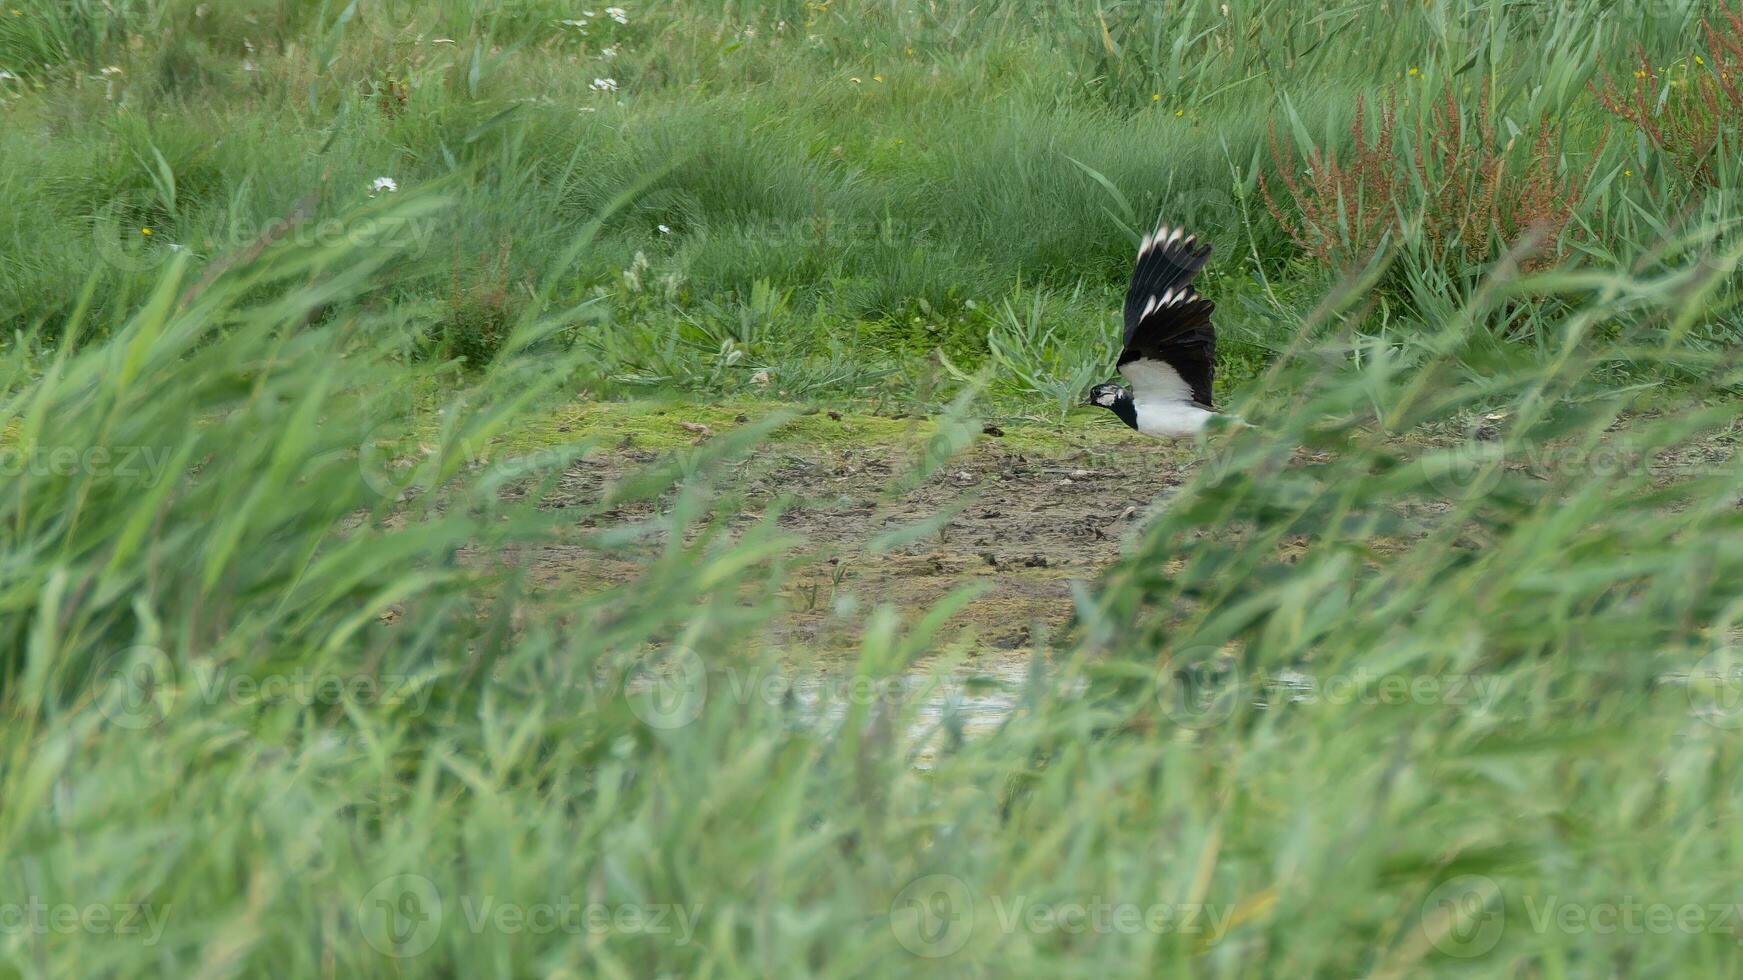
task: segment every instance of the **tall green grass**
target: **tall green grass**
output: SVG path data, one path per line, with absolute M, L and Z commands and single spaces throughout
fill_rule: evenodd
M 0 309 L 10 329 L 0 355 L 0 968 L 7 976 L 1282 975 L 1727 975 L 1737 964 L 1739 550 L 1735 157 L 1699 187 L 1599 109 L 1584 84 L 1598 66 L 1691 56 L 1702 2 L 1613 10 L 1520 2 L 1217 4 L 779 2 L 629 5 L 626 25 L 558 3 L 36 3 L 0 10 L 0 194 Z M 531 454 L 512 449 L 562 401 L 654 389 L 908 403 L 950 418 L 905 486 L 962 448 L 977 410 L 1060 417 L 1106 358 L 1134 231 L 1160 213 L 1190 215 L 1220 247 L 1203 289 L 1219 302 L 1224 401 L 1254 426 L 1214 431 L 1194 474 L 1099 581 L 1078 590 L 1073 628 L 1039 640 L 1011 715 L 989 734 L 905 691 L 956 667 L 949 596 L 925 610 L 844 609 L 864 637 L 850 680 L 808 701 L 813 674 L 767 641 L 807 546 L 723 489 L 774 420 L 669 455 L 562 509 L 542 507 L 592 447 L 589 432 Z M 1301 255 L 1260 199 L 1268 137 L 1344 150 L 1355 95 L 1395 92 L 1411 114 L 1450 85 L 1524 132 L 1548 117 L 1576 166 L 1613 130 L 1556 265 L 1520 275 L 1521 252 L 1480 267 L 1453 264 L 1404 230 L 1351 275 Z M 537 589 L 528 568 L 548 552 L 622 580 L 594 592 Z
M 535 291 L 490 370 L 441 382 L 457 365 L 403 360 L 404 315 L 372 298 L 395 260 L 372 243 L 282 241 L 209 283 L 174 259 L 132 316 L 103 330 L 75 316 L 50 348 L 7 358 L 0 415 L 12 470 L 0 500 L 3 750 L 0 754 L 0 960 L 15 975 L 718 975 L 1107 974 L 1726 973 L 1736 961 L 1734 875 L 1736 625 L 1743 574 L 1732 406 L 1695 398 L 1679 413 L 1637 416 L 1599 368 L 1606 357 L 1658 360 L 1721 306 L 1738 251 L 1709 233 L 1664 271 L 1502 276 L 1419 346 L 1308 338 L 1237 406 L 1257 427 L 1217 433 L 1202 467 L 1105 581 L 1080 596 L 1077 628 L 1037 653 L 1016 709 L 996 732 L 963 738 L 955 712 L 928 721 L 896 682 L 943 648 L 950 598 L 904 629 L 891 609 L 866 612 L 863 650 L 831 716 L 786 695 L 794 676 L 760 645 L 791 559 L 771 514 L 730 535 L 731 502 L 709 491 L 722 464 L 755 447 L 756 427 L 621 482 L 578 513 L 538 507 L 586 442 L 515 459 L 493 444 L 597 367 L 551 341 L 582 316 L 556 288 Z M 555 545 L 638 569 L 620 588 L 553 601 L 526 588 L 524 557 Z M 1482 324 L 1492 306 L 1543 295 L 1565 297 L 1546 352 L 1493 343 Z M 346 215 L 347 224 L 440 212 L 450 200 L 406 193 Z M 1710 357 L 1698 388 L 1715 392 L 1738 381 L 1730 358 Z M 1369 293 L 1359 282 L 1320 307 L 1330 319 Z M 613 518 L 615 504 L 659 499 L 651 518 Z M 930 728 L 937 752 L 917 768 L 918 738 Z M 1421 438 L 1467 419 L 1474 434 Z
M 548 0 L 478 4 L 279 2 L 236 6 L 160 0 L 95 7 L 36 0 L 0 22 L 7 130 L 0 190 L 13 205 L 0 219 L 0 316 L 13 331 L 50 330 L 66 319 L 97 254 L 108 258 L 91 303 L 101 322 L 115 322 L 138 302 L 173 244 L 200 266 L 233 250 L 312 192 L 323 220 L 357 204 L 380 175 L 411 188 L 458 178 L 455 209 L 429 217 L 379 288 L 385 300 L 422 304 L 417 328 L 435 350 L 483 361 L 572 231 L 643 174 L 664 170 L 661 181 L 611 221 L 569 278 L 573 294 L 619 293 L 640 255 L 638 296 L 618 304 L 618 326 L 572 336 L 617 365 L 623 388 L 743 389 L 761 371 L 795 376 L 791 391 L 867 396 L 939 352 L 966 369 L 988 362 L 1004 304 L 1044 295 L 1051 327 L 1085 350 L 1106 334 L 1130 260 L 1128 229 L 1167 216 L 1200 226 L 1221 249 L 1203 286 L 1220 304 L 1225 378 L 1238 383 L 1289 342 L 1314 299 L 1347 271 L 1306 261 L 1257 193 L 1258 178 L 1290 163 L 1273 157 L 1267 134 L 1276 131 L 1290 154 L 1347 153 L 1355 99 L 1394 100 L 1412 122 L 1450 91 L 1467 114 L 1484 101 L 1516 166 L 1542 123 L 1556 135 L 1554 168 L 1592 174 L 1560 244 L 1563 257 L 1607 267 L 1649 261 L 1658 242 L 1735 212 L 1736 160 L 1729 142 L 1699 187 L 1603 106 L 1587 82 L 1633 69 L 1639 51 L 1668 66 L 1661 93 L 1675 109 L 1673 83 L 1706 46 L 1698 24 L 1717 7 L 1693 0 L 1616 12 L 1563 5 L 1437 1 L 1383 14 L 1370 3 L 1325 2 L 1309 13 L 1285 2 L 892 4 L 876 0 L 711 6 L 672 2 L 631 5 L 622 23 Z M 1385 317 L 1361 324 L 1368 335 L 1432 332 L 1445 308 L 1462 304 L 1487 264 L 1402 245 Z M 753 343 L 720 344 L 754 309 L 760 285 L 790 298 Z M 1434 188 L 1418 186 L 1399 203 L 1401 227 L 1419 228 Z M 1734 339 L 1738 322 L 1724 314 L 1707 336 Z M 1407 163 L 1416 151 L 1404 134 L 1388 151 Z

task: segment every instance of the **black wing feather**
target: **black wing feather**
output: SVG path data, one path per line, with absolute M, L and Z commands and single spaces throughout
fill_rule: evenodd
M 1137 360 L 1158 360 L 1170 366 L 1190 388 L 1193 402 L 1208 410 L 1214 408 L 1212 397 L 1215 356 L 1215 332 L 1210 318 L 1215 304 L 1188 290 L 1185 301 L 1157 308 L 1142 318 L 1130 335 L 1118 361 L 1120 367 Z
M 1150 302 L 1187 288 L 1196 274 L 1207 262 L 1211 252 L 1210 244 L 1200 244 L 1195 235 L 1187 234 L 1184 230 L 1164 225 L 1145 238 L 1139 252 L 1124 304 L 1124 340 L 1130 342 Z

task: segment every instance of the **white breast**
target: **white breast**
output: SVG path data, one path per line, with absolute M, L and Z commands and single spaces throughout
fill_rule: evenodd
M 1202 431 L 1214 413 L 1187 402 L 1173 401 L 1134 401 L 1138 432 L 1155 437 L 1174 438 L 1193 436 Z
M 1120 372 L 1131 384 L 1138 432 L 1155 437 L 1175 438 L 1195 435 L 1203 429 L 1213 413 L 1192 403 L 1190 388 L 1173 368 L 1160 361 L 1141 360 L 1130 362 L 1120 367 Z

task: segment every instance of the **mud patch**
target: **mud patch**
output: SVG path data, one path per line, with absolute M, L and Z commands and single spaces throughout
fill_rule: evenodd
M 1196 448 L 1132 437 L 1128 443 L 1109 442 L 1105 433 L 1093 432 L 1078 441 L 1066 436 L 1051 446 L 986 437 L 921 477 L 911 443 L 830 445 L 773 443 L 733 468 L 713 489 L 746 502 L 733 523 L 746 526 L 774 510 L 779 528 L 792 533 L 799 562 L 786 587 L 787 608 L 768 639 L 782 647 L 843 651 L 854 645 L 868 609 L 889 604 L 911 620 L 952 591 L 970 584 L 980 591 L 946 628 L 945 636 L 980 652 L 1013 652 L 1032 646 L 1038 630 L 1056 634 L 1072 615 L 1072 582 L 1092 582 L 1118 557 L 1148 511 L 1181 485 L 1196 464 Z M 653 452 L 622 447 L 595 452 L 576 464 L 543 507 L 583 507 L 599 501 L 615 481 L 664 458 Z M 604 568 L 596 551 L 552 544 L 533 559 L 534 580 L 543 588 L 587 591 L 627 579 L 634 563 Z M 656 505 L 643 503 L 609 510 L 583 523 L 604 524 L 650 518 Z

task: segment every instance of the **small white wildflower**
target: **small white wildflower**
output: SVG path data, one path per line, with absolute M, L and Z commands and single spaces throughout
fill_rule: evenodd
M 665 224 L 660 224 L 656 227 L 661 235 L 669 235 L 671 232 L 671 228 Z
M 622 274 L 626 288 L 631 292 L 641 292 L 644 288 L 644 277 L 651 272 L 651 265 L 645 253 L 638 250 L 629 268 L 625 269 Z
M 628 24 L 627 13 L 623 7 L 613 7 L 605 8 L 605 14 L 618 24 Z
M 755 39 L 756 33 L 754 26 L 747 26 L 742 30 L 743 36 L 747 39 Z
M 579 28 L 585 28 L 589 21 L 585 18 L 580 19 L 566 19 L 559 21 L 559 25 Z
M 615 92 L 618 88 L 618 84 L 616 80 L 611 78 L 595 78 L 592 82 L 590 87 L 595 91 L 604 92 Z
M 583 16 L 587 18 L 591 18 L 597 16 L 596 12 L 592 10 L 583 10 L 582 12 Z
M 585 113 L 591 113 L 596 111 L 596 107 L 587 106 L 579 107 L 579 111 Z
M 374 179 L 372 183 L 372 192 L 371 196 L 381 193 L 392 193 L 397 192 L 398 188 L 397 181 L 392 178 L 383 176 Z
M 100 73 L 104 76 L 110 76 L 122 74 L 123 70 L 118 66 L 112 66 L 114 65 L 103 68 Z
M 15 80 L 19 77 L 10 71 L 2 69 L 0 69 L 0 81 L 9 80 Z
M 609 59 L 617 57 L 619 53 L 619 48 L 615 45 L 611 45 L 604 48 L 600 51 L 601 58 Z

